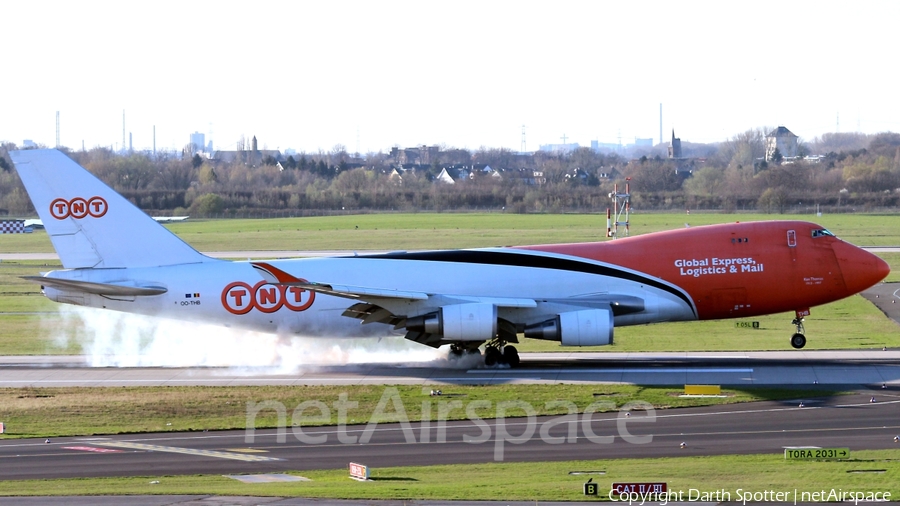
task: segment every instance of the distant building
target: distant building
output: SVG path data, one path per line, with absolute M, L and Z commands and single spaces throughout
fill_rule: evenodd
M 437 160 L 440 153 L 440 146 L 422 146 L 414 148 L 406 148 L 392 147 L 390 154 L 392 161 L 401 164 L 411 164 L 428 165 Z
M 23 147 L 26 148 L 32 148 L 36 147 L 36 143 L 33 140 L 29 139 L 24 139 L 23 142 Z
M 220 150 L 213 152 L 210 158 L 213 162 L 227 163 L 242 162 L 247 165 L 254 166 L 262 165 L 264 161 L 270 157 L 277 163 L 287 161 L 279 150 L 259 150 L 256 137 L 254 136 L 251 141 L 251 150 L 240 150 L 234 151 Z
M 597 153 L 604 152 L 602 151 L 620 152 L 623 146 L 619 143 L 602 143 L 597 140 L 591 140 L 591 150 Z
M 191 154 L 193 154 L 202 151 L 206 148 L 205 134 L 197 132 L 193 132 L 195 133 L 190 134 L 190 142 Z
M 674 129 L 672 131 L 672 138 L 670 144 L 668 148 L 668 158 L 673 159 L 682 158 L 682 151 L 681 142 L 680 138 L 675 138 Z
M 634 146 L 637 147 L 653 147 L 653 138 L 635 138 Z
M 554 144 L 540 145 L 539 150 L 543 152 L 560 153 L 568 153 L 572 152 L 576 150 L 580 147 L 578 143 L 567 143 L 565 144 Z
M 766 136 L 766 161 L 769 162 L 773 160 L 776 150 L 783 158 L 791 158 L 799 156 L 798 136 L 794 134 L 784 126 L 780 126 Z

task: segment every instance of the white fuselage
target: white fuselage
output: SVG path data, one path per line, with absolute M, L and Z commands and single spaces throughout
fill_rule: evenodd
M 584 272 L 534 267 L 381 258 L 360 256 L 348 257 L 278 260 L 267 262 L 302 279 L 326 279 L 333 283 L 440 294 L 425 306 L 400 299 L 387 309 L 397 314 L 425 314 L 449 303 L 477 302 L 484 298 L 537 299 L 537 307 L 501 307 L 497 316 L 513 321 L 537 321 L 562 309 L 566 302 L 559 299 L 588 298 L 613 293 L 632 295 L 643 299 L 645 310 L 615 317 L 615 326 L 695 319 L 695 313 L 685 301 L 669 292 L 636 281 Z M 350 299 L 266 284 L 249 262 L 218 262 L 132 269 L 100 269 L 56 271 L 49 276 L 98 283 L 113 283 L 129 280 L 166 288 L 168 293 L 149 297 L 111 297 L 44 288 L 48 297 L 59 302 L 177 319 L 199 321 L 261 331 L 342 337 L 385 335 L 390 327 L 383 325 L 360 325 L 358 320 L 340 315 L 356 301 Z

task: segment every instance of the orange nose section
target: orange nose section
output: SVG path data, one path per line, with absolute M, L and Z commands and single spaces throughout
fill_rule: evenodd
M 890 272 L 890 268 L 886 262 L 875 255 L 853 245 L 840 241 L 834 241 L 833 250 L 837 259 L 846 286 L 851 295 L 857 293 L 870 287 L 884 279 Z

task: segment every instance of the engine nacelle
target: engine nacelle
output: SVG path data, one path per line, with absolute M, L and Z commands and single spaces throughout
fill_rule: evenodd
M 536 324 L 526 326 L 524 333 L 525 337 L 545 340 L 560 341 L 563 346 L 595 346 L 613 344 L 614 324 L 612 311 L 603 309 L 591 309 L 561 313 L 555 318 Z
M 495 337 L 497 333 L 497 309 L 493 304 L 485 303 L 466 303 L 444 306 L 437 312 L 410 318 L 407 321 L 406 330 L 431 334 L 442 335 L 445 341 L 486 341 Z

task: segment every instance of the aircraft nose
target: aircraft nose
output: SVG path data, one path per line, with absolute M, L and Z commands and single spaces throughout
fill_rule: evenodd
M 884 279 L 890 272 L 890 268 L 886 262 L 877 256 L 851 244 L 840 241 L 836 241 L 833 245 L 833 250 L 837 259 L 847 289 L 852 293 L 858 293 L 874 285 Z

